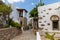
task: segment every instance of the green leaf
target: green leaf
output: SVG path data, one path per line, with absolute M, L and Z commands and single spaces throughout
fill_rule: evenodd
M 30 17 L 38 17 L 38 9 L 37 11 L 38 7 L 39 6 L 43 6 L 45 4 L 41 2 L 43 1 L 41 0 L 40 4 L 39 2 L 37 6 L 36 4 L 36 7 L 35 7 L 31 10 L 29 14 L 30 14 Z

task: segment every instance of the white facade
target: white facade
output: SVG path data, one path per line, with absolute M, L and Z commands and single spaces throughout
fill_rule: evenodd
M 23 17 L 26 17 L 27 16 L 25 10 L 23 12 Z
M 54 18 L 55 19 L 51 18 L 53 16 L 57 16 L 55 17 L 59 16 L 57 17 L 60 18 L 60 2 L 56 2 L 58 3 L 48 4 L 50 5 L 39 6 L 38 9 L 38 18 L 39 16 L 38 22 L 38 26 L 43 28 L 45 30 L 53 30 L 53 24 L 54 26 L 53 21 L 54 20 L 56 19 Z M 60 19 L 59 19 L 58 20 L 58 30 L 60 30 L 60 24 L 59 26 L 60 23 Z M 52 19 L 53 19 L 53 20 L 52 21 Z M 55 26 L 55 28 L 56 28 L 56 27 Z

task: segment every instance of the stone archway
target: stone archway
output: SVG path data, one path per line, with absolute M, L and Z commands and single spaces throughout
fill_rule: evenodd
M 52 15 L 54 16 L 50 16 L 52 17 L 50 18 L 52 22 L 52 29 L 55 30 L 59 30 L 59 17 L 56 15 Z

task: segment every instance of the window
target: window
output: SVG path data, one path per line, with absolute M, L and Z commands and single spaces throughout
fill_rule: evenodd
M 45 17 L 44 15 L 43 17 Z
M 44 21 L 45 23 L 47 22 L 45 21 Z
M 41 13 L 43 13 L 42 10 Z
M 21 11 L 19 14 L 19 17 L 23 17 L 23 13 Z
M 21 26 L 22 25 L 22 21 L 20 21 Z
M 38 22 L 41 23 L 42 23 L 42 21 Z
M 59 26 L 58 21 L 54 21 L 52 22 L 53 24 L 53 30 L 58 30 L 59 29 L 58 24 Z
M 45 12 L 47 10 L 42 10 Z
M 48 10 L 52 10 L 50 7 Z
M 47 14 L 49 14 L 48 12 Z
M 39 19 L 42 19 L 42 17 L 39 17 Z
M 49 25 L 50 25 L 50 23 L 46 24 Z
M 41 24 L 41 26 L 45 26 L 45 24 Z

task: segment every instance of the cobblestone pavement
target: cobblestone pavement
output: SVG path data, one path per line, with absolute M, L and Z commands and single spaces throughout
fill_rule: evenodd
M 10 39 L 13 40 L 36 40 L 36 36 L 34 35 L 32 30 L 27 30 L 29 31 L 24 31 L 21 35 L 14 37 L 16 38 Z

